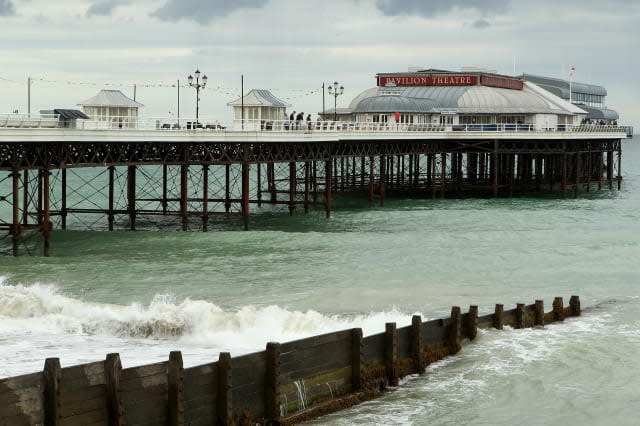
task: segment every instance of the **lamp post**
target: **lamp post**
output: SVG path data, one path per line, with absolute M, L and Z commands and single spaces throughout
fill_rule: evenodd
M 339 86 L 339 84 L 336 80 L 333 84 L 328 86 L 328 90 L 329 94 L 334 96 L 334 121 L 337 121 L 337 97 L 343 94 L 344 90 L 344 86 Z
M 189 86 L 196 88 L 196 119 L 195 128 L 198 129 L 199 119 L 199 94 L 200 90 L 205 88 L 208 79 L 206 75 L 202 75 L 202 82 L 200 82 L 200 77 L 201 73 L 198 69 L 194 72 L 195 78 L 195 84 L 194 81 L 194 76 L 190 75 L 188 77 L 188 82 Z

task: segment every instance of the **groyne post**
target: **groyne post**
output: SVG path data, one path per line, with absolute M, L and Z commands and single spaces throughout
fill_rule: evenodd
M 168 369 L 168 424 L 171 426 L 184 426 L 184 372 L 182 355 L 180 351 L 172 351 L 169 358 Z
M 396 322 L 385 323 L 385 366 L 388 383 L 392 386 L 397 386 L 399 381 L 397 365 L 397 333 Z
M 469 307 L 468 316 L 467 331 L 467 335 L 470 340 L 474 340 L 477 336 L 478 322 L 478 305 L 472 305 Z
M 45 426 L 58 426 L 60 423 L 60 408 L 61 404 L 60 397 L 60 390 L 61 368 L 59 358 L 49 358 L 45 360 L 44 371 L 44 377 L 45 381 L 44 390 L 44 420 Z
M 515 328 L 520 329 L 524 328 L 525 326 L 524 312 L 525 304 L 523 303 L 517 303 L 515 317 L 516 315 L 515 324 Z
M 218 370 L 218 395 L 217 406 L 218 420 L 220 425 L 225 426 L 231 425 L 233 418 L 232 389 L 232 365 L 230 353 L 226 352 L 219 353 Z
M 535 315 L 534 326 L 544 326 L 544 304 L 543 300 L 536 300 L 535 303 Z
M 268 419 L 277 419 L 280 415 L 279 405 L 280 397 L 280 361 L 281 347 L 280 343 L 274 342 L 268 342 L 266 348 L 266 378 L 265 383 L 266 387 L 265 392 L 265 414 Z
M 449 334 L 449 344 L 450 354 L 455 354 L 461 350 L 461 311 L 460 307 L 454 306 L 451 311 L 451 322 Z
M 555 297 L 553 303 L 552 308 L 553 306 L 553 318 L 554 322 L 557 321 L 564 321 L 565 317 L 564 309 L 563 304 L 563 298 L 561 297 Z
M 570 306 L 570 310 L 571 316 L 580 316 L 581 314 L 581 309 L 579 296 L 571 296 L 569 304 Z
M 503 311 L 504 309 L 503 304 L 496 304 L 494 313 L 493 318 L 493 328 L 500 330 L 504 329 L 503 328 Z
M 411 342 L 412 346 L 412 354 L 414 366 L 414 371 L 420 374 L 424 373 L 424 361 L 423 350 L 424 346 L 423 341 L 423 332 L 422 319 L 420 315 L 414 315 L 412 318 L 412 329 L 411 334 L 412 338 Z
M 362 387 L 363 381 L 364 359 L 364 347 L 363 332 L 361 328 L 354 328 L 352 331 L 352 377 L 351 375 L 352 383 L 352 391 L 359 391 Z
M 108 424 L 111 426 L 124 426 L 124 410 L 121 398 L 120 386 L 120 382 L 122 367 L 119 354 L 115 353 L 112 353 L 107 355 L 105 362 L 105 366 L 104 370 L 106 387 L 108 416 L 109 419 Z

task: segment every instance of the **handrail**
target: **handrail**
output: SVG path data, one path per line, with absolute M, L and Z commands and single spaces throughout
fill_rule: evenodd
M 515 124 L 508 123 L 496 124 L 462 124 L 446 125 L 426 123 L 397 123 L 345 121 L 330 121 L 248 120 L 234 120 L 231 125 L 208 118 L 197 119 L 183 116 L 179 121 L 174 117 L 133 118 L 128 116 L 103 116 L 76 120 L 75 127 L 66 130 L 80 129 L 85 130 L 105 130 L 116 129 L 145 131 L 180 132 L 209 131 L 297 132 L 347 133 L 352 132 L 386 132 L 391 133 L 414 132 L 436 133 L 447 132 L 466 133 L 489 132 L 510 133 L 553 132 L 628 133 L 630 128 L 623 126 L 582 124 L 577 126 L 569 125 L 558 125 L 554 127 L 540 127 L 533 123 Z M 50 128 L 59 127 L 59 114 L 13 114 L 0 114 L 0 128 Z

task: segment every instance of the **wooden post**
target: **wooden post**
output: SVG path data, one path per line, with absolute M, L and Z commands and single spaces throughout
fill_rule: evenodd
M 461 350 L 461 311 L 460 307 L 454 306 L 451 311 L 451 323 L 449 333 L 449 344 L 450 354 L 455 354 Z
M 414 315 L 412 318 L 411 345 L 412 345 L 412 354 L 414 366 L 414 371 L 420 374 L 424 373 L 424 361 L 423 350 L 424 346 L 423 339 L 423 334 L 422 319 L 420 315 Z
M 168 425 L 173 426 L 184 426 L 184 372 L 182 355 L 180 351 L 172 351 L 170 354 L 168 366 Z
M 543 300 L 536 300 L 535 303 L 535 316 L 534 325 L 537 326 L 544 326 L 544 304 Z
M 61 408 L 60 393 L 61 367 L 58 358 L 49 358 L 45 360 L 44 371 L 44 377 L 45 381 L 44 392 L 44 422 L 45 426 L 58 426 L 60 423 L 60 406 Z
M 267 376 L 265 382 L 266 387 L 265 392 L 265 414 L 268 421 L 272 421 L 280 417 L 279 403 L 280 399 L 280 362 L 281 346 L 279 343 L 269 342 L 266 347 L 266 374 Z
M 361 328 L 354 328 L 352 331 L 352 373 L 351 377 L 352 381 L 352 392 L 358 391 L 362 388 L 363 382 L 364 352 L 363 332 Z
M 217 405 L 218 421 L 220 425 L 225 426 L 231 425 L 233 420 L 232 389 L 232 366 L 230 353 L 226 352 L 219 353 L 218 370 L 218 376 L 219 380 L 218 385 L 218 398 Z
M 565 317 L 563 303 L 563 298 L 561 297 L 555 297 L 553 303 L 552 308 L 553 306 L 553 318 L 554 322 L 557 321 L 564 321 Z
M 115 353 L 112 353 L 107 355 L 104 368 L 107 399 L 107 405 L 109 421 L 109 426 L 124 426 L 124 410 L 120 395 L 120 381 L 122 368 L 119 354 Z
M 398 376 L 398 372 L 396 367 L 397 361 L 397 339 L 396 322 L 385 323 L 385 364 L 388 383 L 392 386 L 397 386 L 399 381 Z
M 516 316 L 515 327 L 516 329 L 520 329 L 525 328 L 524 310 L 525 304 L 521 303 L 518 303 L 516 309 Z
M 580 316 L 581 314 L 581 308 L 579 296 L 573 295 L 575 296 L 571 296 L 569 304 L 570 306 L 570 312 L 571 316 Z
M 469 340 L 474 340 L 476 338 L 477 334 L 478 310 L 478 305 L 471 305 L 469 309 L 468 316 L 468 321 L 467 330 Z
M 495 329 L 502 330 L 503 328 L 503 304 L 496 304 L 495 307 L 495 311 L 493 317 L 493 326 Z

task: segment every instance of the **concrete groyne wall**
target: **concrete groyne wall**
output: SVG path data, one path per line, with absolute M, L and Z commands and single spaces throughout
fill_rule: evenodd
M 568 316 L 580 316 L 580 298 L 572 296 L 566 308 L 561 297 L 554 298 L 551 311 L 545 312 L 542 299 L 530 305 L 519 304 L 513 309 L 505 310 L 503 304 L 496 305 L 493 313 L 479 317 L 477 306 L 472 305 L 465 314 L 458 306 L 452 308 L 450 317 L 423 322 L 421 316 L 413 316 L 411 326 L 397 328 L 395 323 L 386 323 L 385 332 L 365 337 L 359 327 L 285 343 L 268 342 L 265 351 L 232 358 L 229 353 L 220 353 L 217 361 L 184 369 L 181 352 L 171 352 L 168 361 L 130 368 L 123 368 L 118 354 L 109 354 L 104 361 L 62 368 L 58 358 L 46 359 L 43 371 L 0 380 L 0 425 L 256 425 L 289 425 L 340 410 L 383 394 L 388 386 L 396 386 L 400 379 L 410 374 L 423 373 L 429 364 L 459 352 L 464 339 L 474 340 L 478 329 L 511 327 L 520 328 L 539 326 L 563 320 Z

